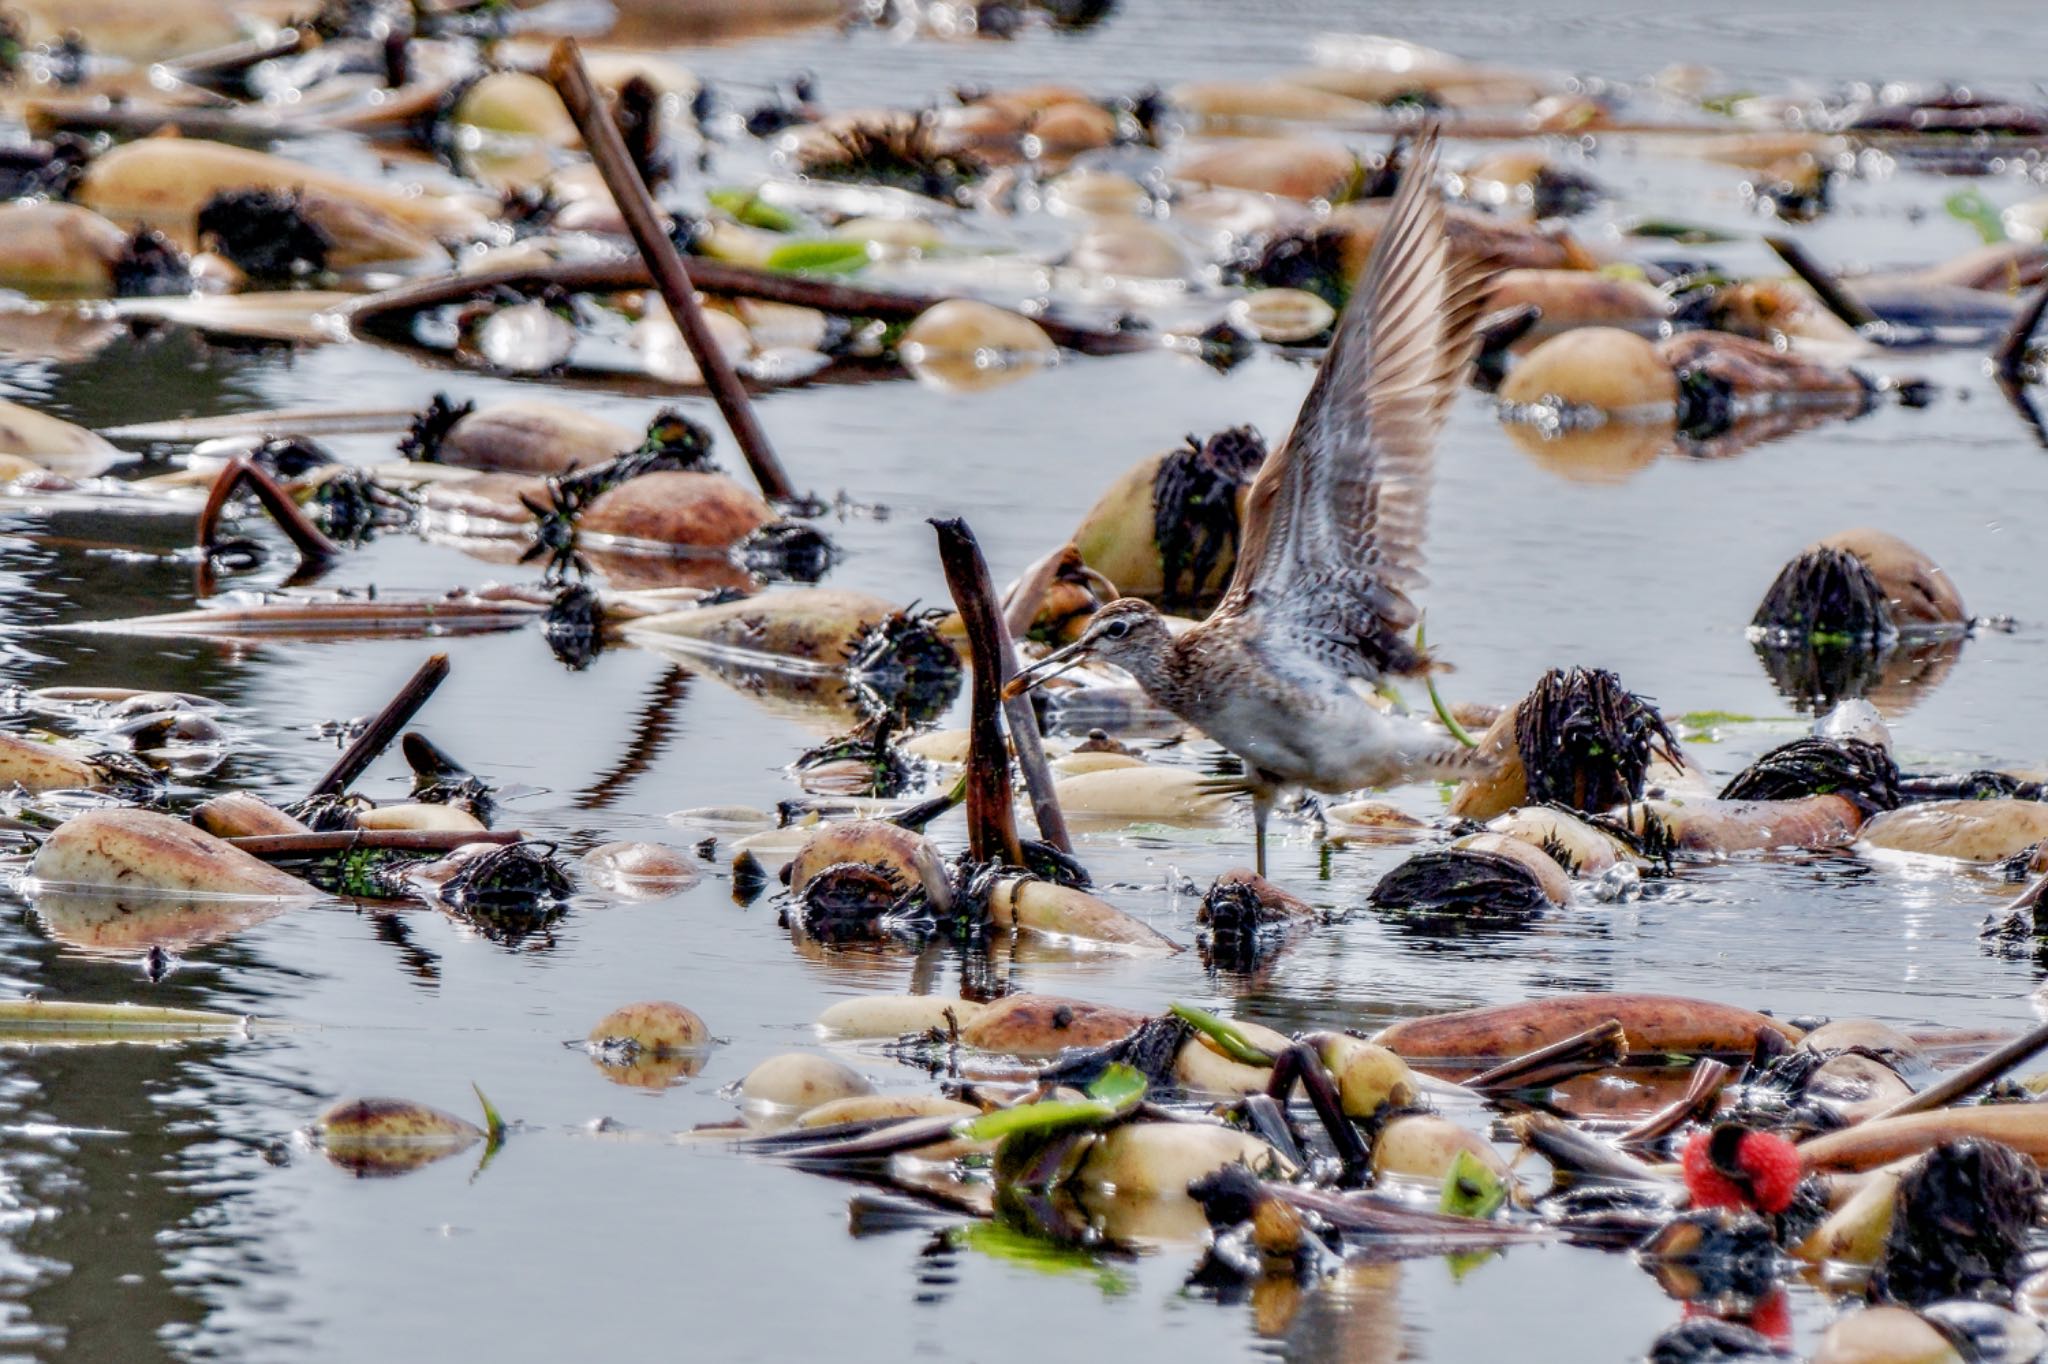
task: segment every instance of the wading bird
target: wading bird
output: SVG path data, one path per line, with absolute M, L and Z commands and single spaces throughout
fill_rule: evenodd
M 1452 258 L 1443 205 L 1433 185 L 1438 137 L 1433 126 L 1418 137 L 1388 218 L 1284 448 L 1264 463 L 1250 489 L 1233 579 L 1210 617 L 1175 638 L 1153 604 L 1123 597 L 1101 608 L 1078 641 L 1017 674 L 1006 691 L 1013 696 L 1091 656 L 1123 668 L 1158 703 L 1243 760 L 1254 805 L 1258 870 L 1264 874 L 1266 821 L 1280 792 L 1291 787 L 1331 792 L 1389 785 L 1417 777 L 1469 775 L 1481 766 L 1474 754 L 1419 717 L 1375 706 L 1370 692 L 1385 677 L 1425 671 L 1428 661 L 1408 638 L 1419 616 L 1408 593 L 1421 584 L 1422 540 L 1435 439 L 1473 353 L 1489 271 L 1484 265 Z

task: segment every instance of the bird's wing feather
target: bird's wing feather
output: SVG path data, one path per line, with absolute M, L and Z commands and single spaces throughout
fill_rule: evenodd
M 1444 207 L 1433 186 L 1438 139 L 1433 125 L 1420 135 L 1364 276 L 1354 291 L 1286 446 L 1264 463 L 1250 490 L 1235 575 L 1218 613 L 1252 616 L 1296 646 L 1309 648 L 1338 672 L 1365 678 L 1412 669 L 1419 662 L 1404 637 L 1417 618 L 1409 593 L 1421 584 L 1422 545 L 1435 439 L 1471 357 L 1491 271 L 1481 262 L 1453 261 L 1447 242 Z

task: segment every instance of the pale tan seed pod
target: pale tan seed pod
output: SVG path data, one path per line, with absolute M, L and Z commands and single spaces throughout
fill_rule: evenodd
M 1075 1176 L 1084 1183 L 1134 1196 L 1186 1199 L 1188 1184 L 1228 1166 L 1240 1164 L 1256 1171 L 1285 1172 L 1286 1162 L 1272 1146 L 1246 1133 L 1218 1125 L 1168 1122 L 1131 1122 L 1107 1130 L 1090 1147 Z
M 1597 409 L 1616 421 L 1660 420 L 1672 414 L 1677 400 L 1677 377 L 1654 343 L 1634 333 L 1608 327 L 1589 327 L 1572 330 L 1546 340 L 1516 362 L 1498 391 L 1503 402 L 1520 405 L 1558 403 Z
M 1262 340 L 1277 344 L 1291 344 L 1310 340 L 1326 333 L 1335 320 L 1335 310 L 1321 296 L 1302 290 L 1287 288 L 1259 289 L 1233 303 L 1229 310 L 1230 320 Z
M 1939 801 L 1919 803 L 1880 813 L 1863 826 L 1858 846 L 1984 863 L 1999 862 L 2023 852 L 2048 838 L 2048 806 L 2036 801 L 1999 799 L 1980 801 Z
M 740 1094 L 747 1106 L 772 1110 L 793 1117 L 830 1101 L 872 1093 L 873 1084 L 843 1062 L 815 1053 L 784 1053 L 761 1062 L 741 1081 Z
M 1403 1176 L 1441 1183 L 1461 1153 L 1468 1154 L 1504 1180 L 1510 1177 L 1506 1163 L 1487 1140 L 1453 1121 L 1434 1114 L 1409 1114 L 1392 1119 L 1381 1128 L 1373 1149 L 1373 1169 L 1376 1176 Z
M 219 895 L 299 898 L 317 895 L 312 886 L 187 823 L 167 815 L 136 809 L 100 809 L 75 816 L 53 831 L 38 850 L 29 871 L 37 881 L 63 887 L 99 886 L 126 891 L 154 890 Z
M 1051 1056 L 1066 1048 L 1100 1046 L 1119 1040 L 1149 1020 L 1146 1015 L 1129 1010 L 1052 996 L 1016 994 L 990 1004 L 962 1028 L 962 1041 L 976 1049 L 1026 1057 Z
M 922 995 L 884 995 L 857 997 L 836 1002 L 821 1013 L 816 1024 L 829 1036 L 851 1039 L 891 1038 L 937 1029 L 942 1031 L 971 1023 L 987 1007 L 978 1002 L 944 996 Z
M 1081 941 L 1134 953 L 1169 954 L 1184 950 L 1149 926 L 1080 889 L 1027 877 L 1004 877 L 995 882 L 987 894 L 991 920 L 995 925 Z
M 971 299 L 949 299 L 930 308 L 913 320 L 900 339 L 897 353 L 920 380 L 944 389 L 971 390 L 996 386 L 1058 362 L 1058 349 L 1040 326 L 1018 314 Z

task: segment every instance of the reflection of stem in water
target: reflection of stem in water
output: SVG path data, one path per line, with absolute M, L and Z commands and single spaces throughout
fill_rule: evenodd
M 373 915 L 376 938 L 397 948 L 411 976 L 418 982 L 430 988 L 437 987 L 440 980 L 440 957 L 414 941 L 409 928 L 397 913 L 378 913 Z
M 649 769 L 668 744 L 674 733 L 676 712 L 687 693 L 687 683 L 691 674 L 681 667 L 670 667 L 655 685 L 639 713 L 634 739 L 618 763 L 576 794 L 574 804 L 578 810 L 601 810 L 609 808 L 632 782 Z

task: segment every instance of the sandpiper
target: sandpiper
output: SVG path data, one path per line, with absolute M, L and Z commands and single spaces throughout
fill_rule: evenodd
M 1433 125 L 1418 137 L 1385 225 L 1285 447 L 1263 464 L 1251 489 L 1229 591 L 1208 618 L 1176 638 L 1150 602 L 1123 597 L 1102 607 L 1079 640 L 1017 674 L 1007 690 L 1012 696 L 1094 655 L 1129 672 L 1153 700 L 1243 759 L 1254 804 L 1257 868 L 1264 874 L 1266 820 L 1280 792 L 1291 787 L 1331 792 L 1389 785 L 1415 777 L 1470 775 L 1481 760 L 1418 717 L 1382 710 L 1369 695 L 1382 677 L 1425 671 L 1427 661 L 1409 639 L 1419 615 L 1408 593 L 1418 585 L 1434 442 L 1474 350 L 1489 270 L 1482 264 L 1452 258 L 1443 205 L 1433 185 L 1438 139 Z

